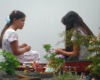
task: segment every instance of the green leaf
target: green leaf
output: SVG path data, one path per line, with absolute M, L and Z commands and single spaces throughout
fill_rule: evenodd
M 0 64 L 1 69 L 0 67 L 0 69 L 5 71 L 6 72 L 8 73 L 6 74 L 15 74 L 15 69 L 13 68 L 20 66 L 20 64 L 17 59 L 19 58 L 17 58 L 14 56 L 13 56 L 11 52 L 6 53 L 5 49 L 3 52 L 1 52 L 5 59 L 5 61 L 1 61 Z

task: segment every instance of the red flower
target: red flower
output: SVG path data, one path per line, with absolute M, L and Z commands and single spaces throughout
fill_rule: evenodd
M 37 66 L 35 69 L 36 70 L 38 70 Z

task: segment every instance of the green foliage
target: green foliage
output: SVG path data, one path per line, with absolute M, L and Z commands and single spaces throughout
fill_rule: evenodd
M 95 40 L 96 37 L 92 35 L 85 35 L 85 36 L 80 33 L 81 32 L 75 31 L 74 29 L 70 29 L 72 30 L 64 31 L 58 35 L 61 37 L 64 37 L 64 39 L 60 41 L 57 42 L 57 45 L 63 42 L 64 42 L 66 47 L 70 46 L 74 44 L 78 44 L 76 45 L 73 46 L 73 47 L 78 49 L 79 50 L 80 50 L 80 46 L 84 46 L 88 48 L 90 44 L 89 42 L 94 38 Z M 86 52 L 88 51 L 86 51 L 83 56 L 82 58 L 86 58 L 89 54 Z M 76 39 L 72 40 L 71 41 L 72 36 Z
M 91 69 L 91 73 L 99 75 L 97 74 L 100 74 L 100 52 L 97 53 L 97 54 L 93 56 L 87 57 L 87 60 L 91 60 L 93 63 L 89 65 L 85 68 L 86 70 Z
M 51 47 L 51 45 L 50 44 L 46 44 L 43 46 L 47 53 L 48 51 L 49 53 L 49 51 Z
M 57 42 L 57 45 L 60 43 L 64 42 L 66 47 L 72 45 L 73 44 L 71 40 L 72 32 L 73 34 L 73 29 L 69 30 L 71 31 L 64 31 L 58 35 L 60 36 L 58 37 L 64 37 L 64 39 L 60 41 Z M 67 42 L 67 43 L 66 44 L 66 42 Z
M 1 63 L 0 61 L 0 69 L 5 71 L 7 74 L 12 75 L 10 74 L 15 74 L 15 66 L 16 68 L 21 65 L 20 64 L 19 62 L 18 62 L 16 57 L 11 55 L 13 54 L 10 52 L 6 53 L 5 49 L 2 53 L 1 51 L 2 54 L 0 55 L 3 55 L 4 59 Z
M 90 47 L 89 46 L 88 51 L 92 52 L 96 52 L 100 51 L 100 40 L 95 40 L 96 38 L 93 40 L 92 39 L 90 45 L 89 43 Z
M 51 45 L 50 44 L 46 44 L 43 46 L 45 50 L 47 53 L 44 57 L 46 60 L 50 60 L 49 67 L 51 67 L 55 69 L 56 70 L 59 66 L 59 72 L 57 76 L 55 73 L 54 78 L 54 80 L 65 80 L 69 78 L 73 79 L 71 78 L 75 79 L 79 78 L 78 74 L 77 73 L 75 68 L 74 67 L 75 72 L 73 75 L 72 72 L 70 70 L 71 67 L 69 67 L 69 71 L 66 67 L 66 74 L 64 71 L 62 75 L 60 71 L 62 71 L 62 70 L 63 65 L 61 64 L 65 62 L 65 59 L 63 58 L 59 58 L 55 57 L 58 55 L 54 53 L 53 49 L 51 49 Z M 53 51 L 50 51 L 51 50 Z M 56 72 L 56 71 L 55 70 L 55 72 Z
M 57 44 L 62 43 L 60 42 L 64 42 L 66 47 L 71 46 L 69 45 L 77 44 L 77 46 L 73 46 L 79 49 L 79 46 L 82 45 L 87 47 L 87 49 L 82 58 L 85 58 L 85 60 L 87 56 L 87 60 L 91 60 L 93 63 L 87 66 L 86 69 L 87 71 L 87 69 L 91 69 L 91 73 L 96 74 L 100 74 L 100 40 L 97 40 L 97 37 L 93 35 L 85 35 L 85 36 L 80 34 L 79 32 L 74 32 L 74 29 L 72 29 L 68 31 L 63 31 L 63 32 L 59 34 L 61 38 L 62 37 L 64 36 L 64 39 L 63 40 L 58 42 Z M 91 54 L 93 52 L 97 53 L 96 54 L 96 55 L 88 57 L 90 53 Z M 74 36 L 75 38 L 75 40 L 71 41 L 71 37 Z
M 45 57 L 44 58 L 48 61 L 49 61 L 49 67 L 51 67 L 55 69 L 57 69 L 58 66 L 62 67 L 62 63 L 66 62 L 65 61 L 65 59 L 63 58 L 59 58 L 55 57 L 58 55 L 56 54 L 55 53 L 53 49 L 51 49 L 51 45 L 50 44 L 46 44 L 43 46 L 47 54 L 43 56 Z
M 71 67 L 67 68 L 69 69 L 66 68 L 66 72 L 63 71 L 63 76 L 59 71 L 59 74 L 57 75 L 55 75 L 55 80 L 60 80 L 73 79 L 78 79 L 79 77 L 79 76 L 76 71 L 76 68 L 74 66 L 74 71 L 76 72 L 72 73 L 71 71 Z
M 100 74 L 100 40 L 96 40 L 98 39 L 95 37 L 93 37 L 90 42 L 88 50 L 89 51 L 92 53 L 92 52 L 96 53 L 96 55 L 88 57 L 87 56 L 87 60 L 91 60 L 93 63 L 89 65 L 85 68 L 86 70 L 91 69 L 91 73 L 96 74 L 96 75 Z
M 66 47 L 70 46 L 74 44 L 77 44 L 77 46 L 74 46 L 74 47 L 79 49 L 80 51 L 79 47 L 80 49 L 81 44 L 82 45 L 87 47 L 87 51 L 84 53 L 83 58 L 86 58 L 87 56 L 87 60 L 91 60 L 93 63 L 87 66 L 86 69 L 87 71 L 87 69 L 91 69 L 91 73 L 96 74 L 100 74 L 100 40 L 97 40 L 97 37 L 93 35 L 85 35 L 85 36 L 80 34 L 80 33 L 76 31 L 75 33 L 74 30 L 75 29 L 70 29 L 72 30 L 64 31 L 58 35 L 60 35 L 60 37 L 64 37 L 64 39 L 63 40 L 58 42 L 57 45 L 62 42 L 64 42 Z M 54 53 L 49 55 L 51 56 L 49 58 L 48 55 L 45 55 L 45 59 L 46 57 L 49 61 L 50 58 L 53 62 L 55 61 L 58 62 L 59 60 L 56 61 L 57 60 L 53 57 L 53 54 L 54 54 L 56 57 L 56 53 L 55 55 Z M 89 51 L 91 55 L 92 52 L 95 52 L 96 54 L 96 55 L 88 57 L 89 55 Z M 71 40 L 72 35 L 73 36 L 75 37 L 75 40 Z M 50 51 L 48 51 L 50 47 L 51 48 L 50 44 L 48 49 L 45 50 L 48 52 Z M 55 66 L 55 64 L 53 63 L 49 64 Z M 63 74 L 62 76 L 64 76 Z M 60 78 L 59 80 L 61 80 Z M 54 61 L 53 60 L 54 58 Z

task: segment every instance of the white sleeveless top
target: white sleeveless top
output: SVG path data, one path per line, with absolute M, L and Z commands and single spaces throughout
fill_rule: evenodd
M 80 49 L 79 56 L 79 60 L 81 60 L 86 59 L 82 56 L 84 56 L 84 53 L 86 53 L 87 47 L 82 45 L 80 45 Z M 85 32 L 80 29 L 78 29 L 78 32 L 82 34 L 84 36 L 88 35 L 86 34 L 85 33 Z M 74 37 L 73 35 L 71 39 L 72 41 L 76 39 L 75 35 Z M 73 33 L 74 34 L 76 31 L 73 32 Z

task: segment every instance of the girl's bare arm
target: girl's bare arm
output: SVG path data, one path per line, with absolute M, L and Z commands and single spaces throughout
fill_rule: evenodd
M 18 41 L 17 40 L 12 42 L 11 41 L 11 46 L 13 54 L 15 55 L 19 55 L 24 53 L 25 52 L 30 51 L 31 47 L 29 46 L 27 46 L 22 49 L 21 50 L 18 46 Z
M 74 47 L 72 52 L 68 52 L 61 49 L 57 49 L 54 51 L 58 54 L 61 54 L 69 56 L 74 55 L 80 56 L 79 55 L 79 50 L 77 46 L 77 44 L 72 45 L 74 46 Z

